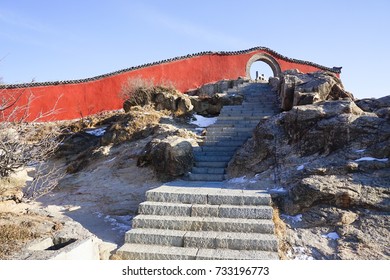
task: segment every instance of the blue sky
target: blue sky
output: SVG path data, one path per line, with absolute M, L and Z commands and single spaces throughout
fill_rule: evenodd
M 341 77 L 345 87 L 359 98 L 390 95 L 389 73 L 390 57 L 390 1 L 347 1 L 337 0 L 315 1 L 262 1 L 229 0 L 223 1 L 148 0 L 138 1 L 113 0 L 109 1 L 75 0 L 42 1 L 37 0 L 0 0 L 0 75 L 5 83 L 36 81 L 49 81 L 86 78 L 146 63 L 202 51 L 217 51 L 240 50 L 258 46 L 268 47 L 288 57 L 311 61 L 327 66 L 343 66 Z

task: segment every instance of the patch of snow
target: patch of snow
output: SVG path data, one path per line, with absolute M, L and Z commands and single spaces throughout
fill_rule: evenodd
M 304 169 L 305 165 L 303 164 L 299 166 L 298 166 L 296 170 L 298 170 L 299 171 Z
M 104 217 L 104 221 L 110 223 L 112 227 L 112 230 L 122 232 L 120 233 L 124 233 L 131 229 L 130 222 L 132 218 L 133 217 L 129 215 L 123 216 L 115 216 L 115 218 L 109 215 L 107 215 Z
M 91 130 L 86 130 L 85 132 L 88 134 L 98 137 L 100 137 L 104 135 L 106 131 L 106 127 L 102 128 L 99 128 Z
M 230 183 L 236 183 L 234 184 L 245 183 L 249 181 L 245 178 L 247 176 L 243 176 L 241 177 L 233 178 L 228 181 Z
M 274 193 L 286 193 L 287 191 L 285 188 L 281 187 L 275 187 L 267 190 L 269 191 L 267 192 Z
M 363 158 L 356 159 L 355 162 L 366 161 L 374 161 L 387 162 L 388 160 L 388 158 L 378 159 L 379 158 L 367 157 L 361 157 Z
M 297 246 L 293 246 L 292 249 L 287 252 L 287 257 L 291 258 L 289 259 L 300 260 L 314 260 L 314 258 L 306 253 L 306 251 L 304 247 Z
M 115 157 L 113 157 L 113 158 L 105 161 L 104 163 L 108 163 L 113 161 L 117 158 Z
M 329 239 L 336 240 L 340 238 L 340 236 L 335 232 L 329 232 L 331 233 L 324 234 L 321 236 Z
M 355 153 L 362 153 L 367 149 L 357 149 L 359 150 L 354 150 Z
M 293 216 L 282 214 L 281 216 L 286 219 L 292 222 L 293 223 L 297 223 L 302 221 L 302 214 L 300 214 Z
M 196 114 L 192 115 L 194 116 L 195 120 L 190 121 L 190 124 L 194 124 L 200 127 L 204 128 L 209 126 L 213 124 L 217 121 L 217 117 L 209 117 L 211 118 L 201 116 L 201 115 Z
M 251 185 L 252 184 L 257 183 L 259 181 L 254 178 L 251 179 L 248 181 Z

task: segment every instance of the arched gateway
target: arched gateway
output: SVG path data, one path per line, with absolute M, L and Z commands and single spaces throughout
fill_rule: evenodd
M 251 64 L 257 61 L 263 61 L 270 66 L 275 76 L 288 69 L 297 69 L 303 73 L 314 72 L 320 70 L 324 70 L 332 72 L 339 76 L 341 68 L 334 67 L 330 68 L 310 62 L 293 59 L 283 56 L 272 50 L 264 47 L 258 47 L 247 50 L 226 52 L 203 52 L 174 58 L 130 68 L 90 78 L 78 80 L 6 85 L 0 85 L 0 100 L 10 100 L 14 97 L 17 106 L 22 107 L 29 103 L 29 111 L 28 120 L 34 120 L 41 114 L 56 107 L 58 113 L 49 120 L 61 120 L 78 118 L 107 110 L 121 109 L 123 100 L 118 96 L 122 86 L 129 78 L 140 78 L 153 80 L 157 83 L 169 81 L 175 85 L 179 91 L 185 92 L 203 85 L 225 79 L 236 79 L 240 77 L 250 77 L 249 71 Z

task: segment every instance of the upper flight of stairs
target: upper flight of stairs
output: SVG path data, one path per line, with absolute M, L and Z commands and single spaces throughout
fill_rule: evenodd
M 277 101 L 277 97 L 268 84 L 260 83 L 245 83 L 235 88 L 228 91 L 234 91 L 244 96 L 244 101 L 241 105 L 227 106 L 223 107 L 217 119 L 216 123 L 208 127 L 203 145 L 194 149 L 195 164 L 187 178 L 192 181 L 223 181 L 225 178 L 225 169 L 235 152 L 247 139 L 251 137 L 254 129 L 261 119 L 274 115 L 279 112 Z
M 270 204 L 271 199 L 269 194 L 262 191 L 240 190 L 200 187 L 196 188 L 171 186 L 167 185 L 146 192 L 146 202 L 141 203 L 139 209 L 139 215 L 133 219 L 132 229 L 126 233 L 125 243 L 116 253 L 123 259 L 163 259 L 167 260 L 236 259 L 278 259 L 278 241 L 274 233 L 273 210 Z

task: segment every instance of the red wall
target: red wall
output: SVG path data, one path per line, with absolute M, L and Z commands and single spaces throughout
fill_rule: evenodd
M 34 98 L 30 105 L 28 120 L 35 120 L 41 112 L 44 113 L 53 108 L 57 101 L 57 106 L 58 112 L 54 115 L 40 119 L 40 121 L 74 119 L 108 110 L 121 109 L 123 101 L 119 97 L 122 84 L 132 77 L 139 77 L 147 79 L 152 79 L 157 83 L 164 81 L 171 81 L 175 85 L 177 89 L 183 92 L 196 88 L 204 84 L 218 81 L 224 79 L 234 79 L 245 76 L 246 66 L 249 59 L 255 54 L 264 52 L 273 55 L 265 50 L 256 50 L 245 53 L 235 54 L 220 54 L 216 53 L 203 55 L 180 59 L 137 69 L 92 81 L 72 84 L 64 84 L 44 86 L 34 86 L 23 89 L 10 89 L 0 90 L 0 98 L 12 94 L 17 94 L 24 90 L 23 95 L 18 102 L 19 107 L 27 103 L 27 97 L 33 94 Z M 322 69 L 311 65 L 293 62 L 279 58 L 274 56 L 280 66 L 282 71 L 289 69 L 297 69 L 304 73 L 317 71 Z

